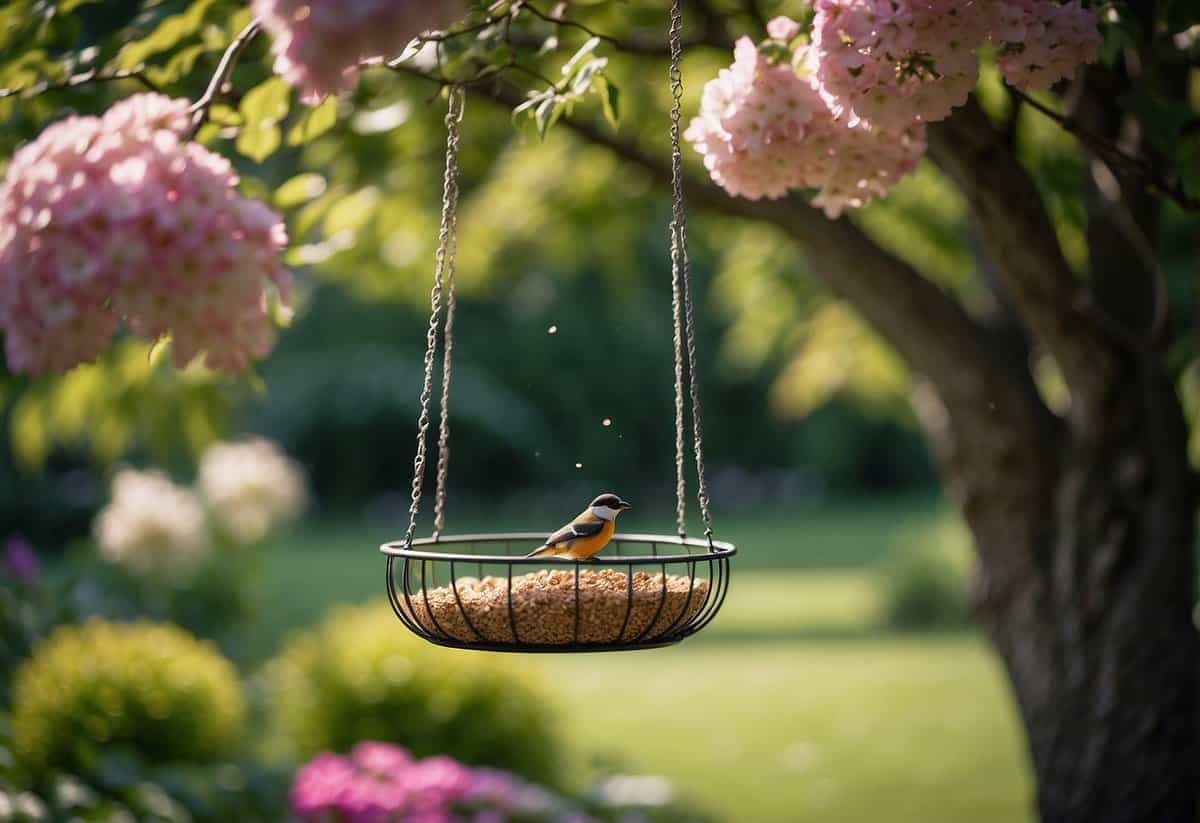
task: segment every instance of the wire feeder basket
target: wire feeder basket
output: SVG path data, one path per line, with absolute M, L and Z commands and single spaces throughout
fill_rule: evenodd
M 615 535 L 601 556 L 582 561 L 523 557 L 524 551 L 544 538 L 541 532 L 444 536 L 383 544 L 381 551 L 386 555 L 388 595 L 396 615 L 411 631 L 434 644 L 457 648 L 512 652 L 618 651 L 664 647 L 678 642 L 708 625 L 722 606 L 730 580 L 729 560 L 737 548 L 726 542 L 642 534 Z
M 671 93 L 672 219 L 670 224 L 675 383 L 676 536 L 633 534 L 615 535 L 600 554 L 584 561 L 525 556 L 525 552 L 543 543 L 544 532 L 443 535 L 449 443 L 448 415 L 455 306 L 454 258 L 457 244 L 458 144 L 464 97 L 463 85 L 450 86 L 446 119 L 447 141 L 441 224 L 425 356 L 409 521 L 405 539 L 380 546 L 386 558 L 388 597 L 397 616 L 408 629 L 431 643 L 454 648 L 515 652 L 614 651 L 664 647 L 676 643 L 705 627 L 718 614 L 728 590 L 734 544 L 713 540 L 703 458 L 698 381 L 680 151 L 682 20 L 681 0 L 671 0 L 669 36 Z M 438 433 L 433 537 L 420 539 L 414 537 L 423 488 L 438 331 L 443 339 L 442 382 Z M 685 406 L 691 406 L 692 450 L 696 465 L 698 504 L 705 529 L 703 538 L 685 537 Z

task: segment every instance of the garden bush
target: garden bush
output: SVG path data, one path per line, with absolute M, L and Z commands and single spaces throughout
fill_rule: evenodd
M 537 782 L 556 784 L 561 742 L 544 691 L 529 674 L 495 655 L 451 651 L 430 646 L 400 626 L 386 601 L 360 607 L 339 609 L 314 630 L 294 636 L 266 670 L 266 700 L 275 749 L 295 759 L 307 758 L 321 751 L 349 751 L 359 740 L 377 740 L 401 744 L 419 758 L 445 753 L 471 766 L 484 765 L 507 769 Z
M 948 546 L 938 542 L 904 546 L 887 565 L 883 573 L 884 614 L 887 625 L 901 629 L 927 629 L 960 627 L 966 625 L 968 620 L 965 565 Z
M 123 750 L 154 763 L 207 762 L 232 754 L 238 742 L 246 711 L 236 670 L 210 643 L 200 641 L 177 627 L 143 622 L 122 624 L 93 619 L 80 626 L 62 626 L 36 646 L 32 657 L 19 667 L 14 678 L 12 728 L 14 750 L 19 762 L 35 778 L 51 769 L 93 771 L 102 758 Z

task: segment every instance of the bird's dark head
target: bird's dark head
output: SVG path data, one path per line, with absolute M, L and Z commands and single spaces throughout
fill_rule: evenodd
M 616 495 L 609 493 L 598 495 L 591 503 L 590 508 L 593 514 L 608 519 L 613 519 L 619 512 L 633 508 L 630 504 L 623 500 Z

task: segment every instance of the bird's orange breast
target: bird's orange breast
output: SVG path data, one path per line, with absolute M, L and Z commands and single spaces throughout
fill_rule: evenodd
M 565 544 L 559 556 L 567 556 L 577 559 L 589 558 L 603 549 L 609 542 L 615 530 L 615 522 L 611 520 L 606 520 L 597 534 L 572 540 Z

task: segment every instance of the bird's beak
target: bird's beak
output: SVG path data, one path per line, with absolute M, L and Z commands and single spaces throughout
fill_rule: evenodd
M 628 510 L 634 507 L 629 503 L 621 500 L 620 505 L 620 510 Z

